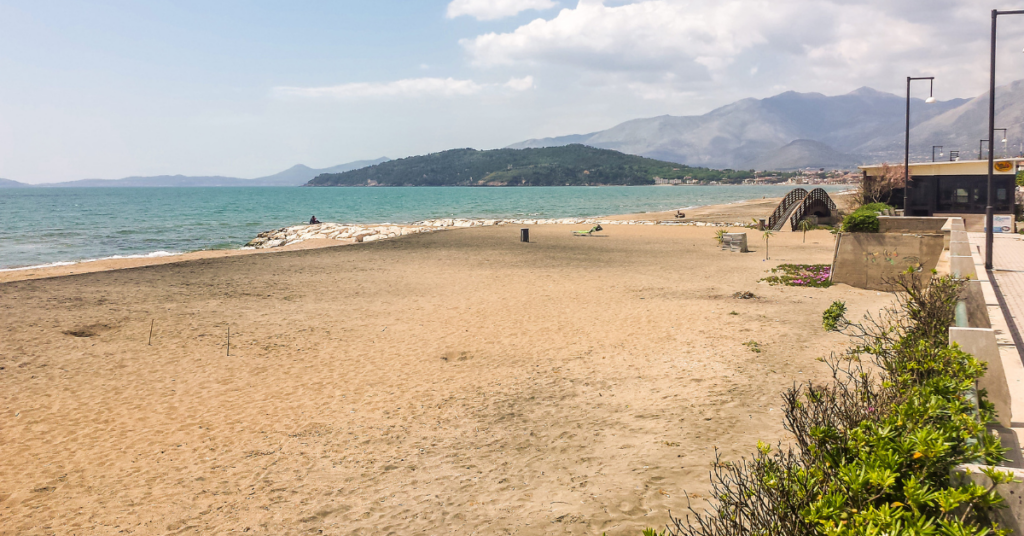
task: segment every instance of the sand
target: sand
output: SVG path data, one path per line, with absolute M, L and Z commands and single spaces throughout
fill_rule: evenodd
M 567 226 L 535 226 L 526 245 L 512 226 L 468 229 L 351 246 L 227 256 L 0 284 L 0 534 L 181 534 L 241 532 L 260 534 L 632 534 L 686 511 L 685 489 L 701 505 L 716 446 L 729 461 L 751 452 L 757 441 L 787 440 L 778 408 L 781 391 L 795 382 L 826 378 L 826 367 L 815 359 L 846 343 L 841 336 L 821 331 L 821 313 L 833 299 L 847 300 L 852 317 L 881 308 L 890 297 L 841 285 L 826 289 L 771 287 L 757 281 L 778 262 L 831 262 L 833 239 L 828 232 L 778 233 L 771 241 L 772 260 L 766 262 L 754 231 L 749 255 L 718 250 L 710 227 L 608 226 L 600 237 L 574 238 Z M 757 299 L 733 299 L 736 291 L 754 291 Z M 758 341 L 760 354 L 742 343 Z
M 782 201 L 782 197 L 749 200 L 728 204 L 707 206 L 679 209 L 686 217 L 678 218 L 675 210 L 610 216 L 609 219 L 622 220 L 638 219 L 643 220 L 684 222 L 695 221 L 714 223 L 743 224 L 753 224 L 754 220 L 762 218 L 767 220 L 778 205 Z M 855 202 L 855 196 L 853 191 L 829 194 L 841 213 L 847 213 L 851 211 Z M 814 186 L 793 186 L 810 190 Z

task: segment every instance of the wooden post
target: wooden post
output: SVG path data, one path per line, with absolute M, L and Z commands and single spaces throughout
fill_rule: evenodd
M 147 345 L 151 346 L 151 342 L 153 329 L 153 325 L 155 321 L 155 319 L 151 319 L 151 328 L 149 334 L 149 338 L 148 343 Z
M 228 326 L 227 331 L 227 356 L 230 356 L 230 326 Z

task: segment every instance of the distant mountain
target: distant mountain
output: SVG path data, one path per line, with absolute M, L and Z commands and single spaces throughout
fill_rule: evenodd
M 811 140 L 800 139 L 792 142 L 778 149 L 771 151 L 745 163 L 742 167 L 750 169 L 788 171 L 806 168 L 843 169 L 849 169 L 855 167 L 864 161 L 863 157 L 842 153 L 823 143 Z
M 18 188 L 27 187 L 31 186 L 31 185 L 11 180 L 0 178 L 0 188 Z
M 300 164 L 273 175 L 252 179 L 217 176 L 196 176 L 170 175 L 139 177 L 129 177 L 121 179 L 85 179 L 66 182 L 24 186 L 57 187 L 229 187 L 252 186 L 302 186 L 314 177 L 323 173 L 332 173 L 348 171 L 387 162 L 389 158 L 384 157 L 373 160 L 357 161 L 321 169 L 314 169 Z M 5 185 L 0 181 L 0 188 Z
M 655 184 L 655 177 L 731 182 L 739 182 L 753 176 L 753 172 L 722 171 L 698 168 L 577 144 L 544 148 L 480 150 L 470 149 L 456 149 L 425 155 L 394 160 L 377 165 L 341 173 L 322 174 L 310 181 L 306 186 L 556 186 L 579 185 L 630 185 Z
M 961 159 L 979 159 L 979 145 L 982 145 L 981 157 L 986 158 L 988 145 L 979 141 L 988 138 L 988 116 L 989 94 L 987 92 L 958 107 L 919 123 L 911 129 L 911 158 L 918 161 L 931 159 L 932 146 L 942 146 L 943 159 L 949 160 L 949 150 L 959 151 Z M 1012 156 L 1024 153 L 1024 79 L 996 88 L 996 128 L 1007 128 L 1007 144 L 1001 143 L 1003 132 L 997 131 L 994 145 L 996 156 Z M 862 147 L 864 151 L 876 154 L 894 155 L 893 160 L 902 161 L 905 140 L 903 129 L 877 138 Z M 937 160 L 939 150 L 935 149 Z
M 314 169 L 300 164 L 286 170 L 270 176 L 253 179 L 246 185 L 259 186 L 302 186 L 318 175 L 325 173 L 339 173 L 376 165 L 391 160 L 385 156 L 374 160 L 361 160 L 322 169 Z
M 86 179 L 64 182 L 39 184 L 38 187 L 208 187 L 241 186 L 250 185 L 246 179 L 217 176 L 204 176 L 165 175 L 161 176 L 139 177 L 130 177 L 119 179 Z
M 871 152 L 872 144 L 880 137 L 904 132 L 906 98 L 865 87 L 844 95 L 830 97 L 817 93 L 786 92 L 766 99 L 745 99 L 699 116 L 665 116 L 627 121 L 606 130 L 587 134 L 529 140 L 512 145 L 508 148 L 548 147 L 576 143 L 689 165 L 717 168 L 746 168 L 750 163 L 771 162 L 784 147 L 797 140 L 810 140 L 824 145 L 816 148 L 803 143 L 786 150 L 792 159 L 785 161 L 794 168 L 823 167 L 811 162 L 838 158 L 844 154 L 861 156 L 839 159 L 847 162 L 844 168 L 894 155 L 888 148 Z M 962 98 L 926 105 L 922 99 L 912 99 L 912 125 L 918 125 L 963 105 L 968 101 Z

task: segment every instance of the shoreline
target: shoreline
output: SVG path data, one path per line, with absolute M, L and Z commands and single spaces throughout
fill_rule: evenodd
M 0 283 L 75 275 L 241 255 L 294 251 L 351 245 L 362 240 L 318 237 L 270 248 L 243 247 L 228 249 L 212 249 L 183 252 L 159 251 L 134 255 L 117 255 L 104 258 L 75 261 L 59 261 L 38 265 L 0 269 Z M 590 225 L 594 224 L 611 225 L 633 224 L 638 225 L 704 225 L 727 227 L 749 226 L 751 217 L 767 217 L 782 198 L 763 198 L 743 200 L 722 204 L 703 205 L 672 210 L 580 218 L 539 219 L 535 218 L 510 218 L 493 220 L 449 218 L 450 221 L 496 222 L 510 222 L 503 225 Z M 477 227 L 485 225 L 451 225 L 445 226 L 429 225 L 444 220 L 426 220 L 403 225 L 381 224 L 332 224 L 340 227 L 385 228 L 433 227 L 430 232 Z M 676 211 L 685 211 L 686 218 L 675 218 Z M 833 195 L 838 198 L 846 197 L 849 192 L 840 192 Z M 311 227 L 300 225 L 276 230 Z M 273 233 L 276 231 L 267 231 L 259 234 Z

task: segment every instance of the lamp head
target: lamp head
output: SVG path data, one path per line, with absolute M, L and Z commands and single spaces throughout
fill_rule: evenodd
M 936 102 L 936 99 L 932 96 L 931 96 L 925 100 L 925 104 L 926 103 L 930 104 Z

